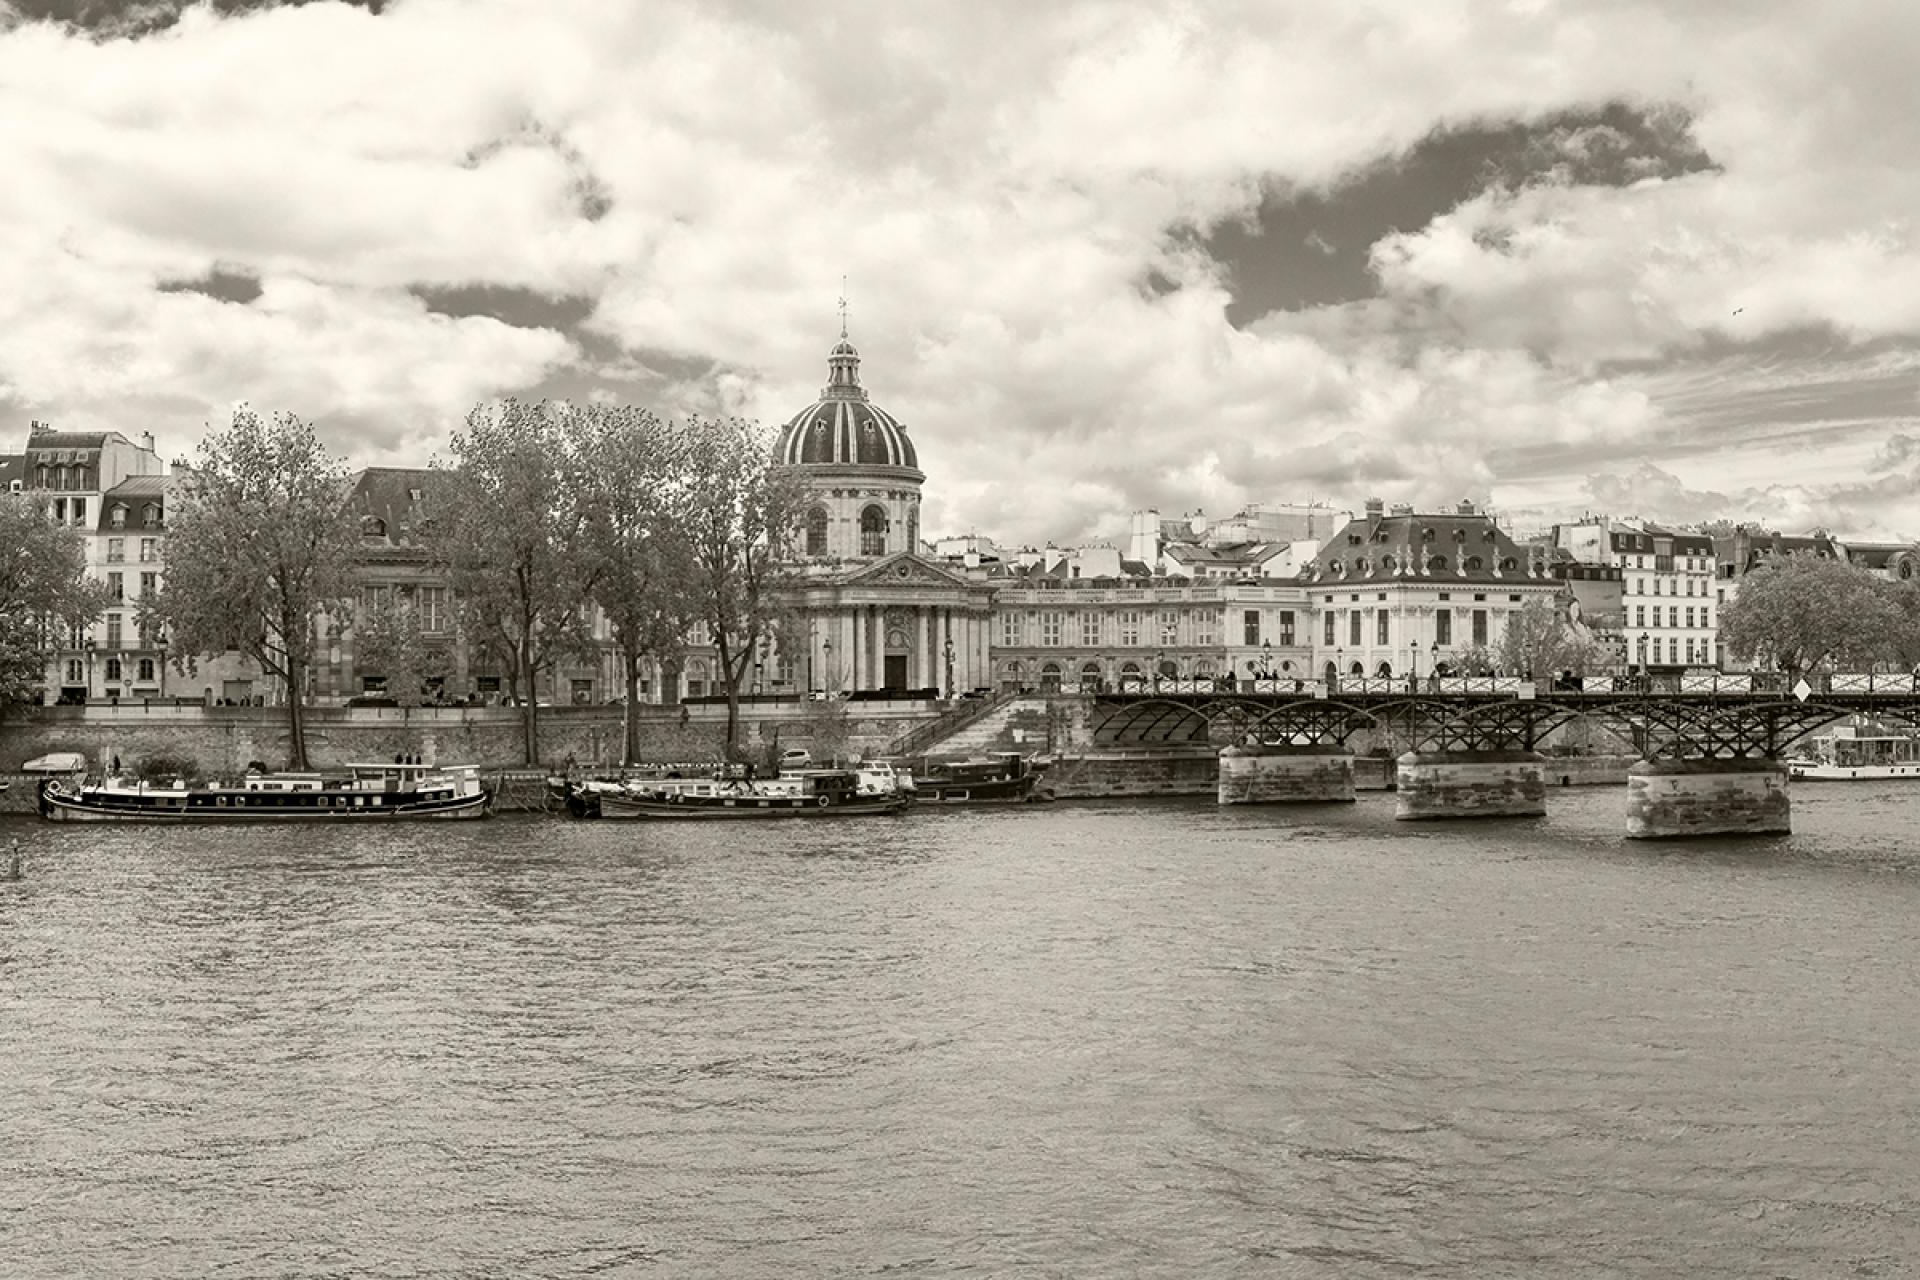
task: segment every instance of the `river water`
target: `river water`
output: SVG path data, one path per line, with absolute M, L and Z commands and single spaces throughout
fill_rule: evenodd
M 531 819 L 364 830 L 0 828 L 23 843 L 25 878 L 0 887 L 0 1273 L 15 1277 L 948 1276 L 1902 1276 L 1920 1272 L 1920 791 L 1837 784 L 1797 790 L 1794 836 L 1746 843 L 1628 844 L 1620 789 L 1555 791 L 1546 821 L 1396 825 L 1388 795 L 1345 807 L 1222 810 L 1203 801 L 1080 803 L 830 823 L 671 827 Z

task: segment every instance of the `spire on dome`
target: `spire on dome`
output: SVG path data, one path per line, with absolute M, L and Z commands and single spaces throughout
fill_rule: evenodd
M 846 295 L 846 277 L 843 273 L 841 294 L 838 299 L 838 307 L 840 315 L 841 325 L 840 337 L 844 342 L 848 337 L 848 301 Z

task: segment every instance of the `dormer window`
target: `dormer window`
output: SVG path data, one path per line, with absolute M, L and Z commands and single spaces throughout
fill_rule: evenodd
M 159 506 L 154 504 L 147 504 L 143 510 L 143 527 L 154 528 L 159 526 L 161 518 L 161 510 Z
M 1453 531 L 1453 541 L 1458 544 L 1465 543 L 1467 535 L 1465 530 L 1457 528 Z
M 1501 569 L 1506 572 L 1514 571 L 1518 567 L 1517 562 L 1513 557 L 1504 558 L 1500 563 Z
M 422 491 L 417 488 L 408 489 L 408 494 L 410 501 L 418 503 L 422 498 Z
M 361 518 L 361 535 L 372 537 L 384 537 L 386 533 L 386 526 L 384 521 L 375 515 L 368 515 Z
M 116 529 L 125 528 L 127 509 L 124 505 L 116 504 L 110 511 L 110 526 Z
M 1471 572 L 1481 571 L 1484 567 L 1481 557 L 1475 556 L 1467 559 L 1464 566 L 1465 570 Z
M 1430 543 L 1434 541 L 1436 537 L 1436 532 L 1431 526 L 1422 528 L 1421 541 L 1424 543 Z

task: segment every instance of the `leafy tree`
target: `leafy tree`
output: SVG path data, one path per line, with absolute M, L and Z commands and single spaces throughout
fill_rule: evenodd
M 1450 676 L 1489 676 L 1495 673 L 1496 665 L 1495 656 L 1487 646 L 1480 644 L 1469 644 L 1455 650 L 1452 655 L 1441 660 L 1447 665 Z
M 84 544 L 76 531 L 55 524 L 38 498 L 25 494 L 0 494 L 0 707 L 27 699 L 44 681 L 49 652 L 57 648 L 62 630 L 88 626 L 106 605 L 106 588 L 86 577 Z
M 350 597 L 350 569 L 359 534 L 343 503 L 347 480 L 344 467 L 330 455 L 309 424 L 289 413 L 264 418 L 242 405 L 226 429 L 210 433 L 200 444 L 196 466 L 178 479 L 168 512 L 167 569 L 162 588 L 142 609 L 142 621 L 171 631 L 176 660 L 189 670 L 192 658 L 239 650 L 285 683 L 292 768 L 307 768 L 303 707 L 307 672 L 318 639 L 317 617 Z
M 1920 579 L 1905 579 L 1883 583 L 1883 595 L 1891 609 L 1891 629 L 1885 656 L 1903 670 L 1920 670 Z
M 728 760 L 739 760 L 739 687 L 762 644 L 777 639 L 786 610 L 783 599 L 791 541 L 801 509 L 801 491 L 795 478 L 773 466 L 771 436 L 757 425 L 736 419 L 704 422 L 695 418 L 688 423 L 685 479 L 687 484 L 686 529 L 692 545 L 693 583 L 699 618 L 706 623 L 718 651 L 719 676 L 729 698 L 725 748 Z
M 1728 652 L 1738 658 L 1794 674 L 1811 671 L 1830 659 L 1843 666 L 1870 665 L 1888 651 L 1898 627 L 1898 615 L 1882 584 L 1867 571 L 1842 559 L 1790 554 L 1767 559 L 1742 577 L 1737 595 L 1720 610 L 1720 634 Z
M 1598 659 L 1597 646 L 1586 636 L 1571 627 L 1562 601 L 1553 599 L 1534 599 L 1508 614 L 1498 653 L 1498 664 L 1504 670 L 1541 681 L 1549 680 L 1564 670 L 1582 674 Z
M 538 679 L 565 660 L 594 652 L 587 604 L 593 587 L 592 562 L 580 549 L 583 514 L 569 484 L 579 470 L 571 455 L 579 411 L 561 402 L 530 404 L 510 399 L 476 407 L 450 441 L 451 464 L 435 463 L 442 475 L 422 534 L 435 561 L 452 583 L 464 631 L 481 645 L 507 661 L 513 695 L 524 709 L 525 762 L 539 764 Z
M 385 678 L 385 691 L 402 707 L 414 707 L 423 703 L 427 678 L 445 667 L 448 651 L 446 640 L 427 634 L 411 597 L 398 592 L 374 605 L 363 607 L 353 628 L 356 668 Z
M 580 547 L 592 565 L 593 596 L 605 615 L 620 653 L 624 699 L 624 763 L 633 763 L 638 753 L 639 722 L 635 713 L 641 665 L 650 657 L 665 666 L 676 663 L 684 652 L 687 636 L 699 613 L 691 542 L 688 536 L 690 443 L 686 433 L 646 412 L 628 407 L 588 406 L 582 410 L 574 486 L 583 513 Z

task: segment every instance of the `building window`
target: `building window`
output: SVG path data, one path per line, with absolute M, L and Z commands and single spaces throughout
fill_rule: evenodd
M 1124 646 L 1138 646 L 1141 642 L 1141 613 L 1129 610 L 1119 613 L 1119 643 Z
M 1474 609 L 1472 613 L 1472 643 L 1477 646 L 1483 646 L 1487 645 L 1488 629 L 1488 611 L 1483 609 Z
M 1101 613 L 1090 610 L 1080 615 L 1081 645 L 1089 647 L 1098 646 L 1101 642 Z
M 155 677 L 155 671 L 154 660 L 150 658 L 141 658 L 138 662 L 138 680 L 143 681 L 152 681 Z
M 1179 642 L 1178 633 L 1178 613 L 1174 611 L 1163 611 L 1160 616 L 1160 642 L 1162 646 L 1169 647 L 1177 646 Z
M 86 521 L 87 499 L 75 497 L 72 501 L 72 513 L 73 523 L 77 526 L 84 525 Z
M 1452 644 L 1452 611 L 1447 609 L 1440 609 L 1435 612 L 1435 644 L 1446 646 Z
M 1062 640 L 1062 616 L 1058 610 L 1044 610 L 1041 615 L 1041 645 L 1045 647 L 1060 647 Z
M 105 663 L 105 680 L 116 683 L 122 679 L 122 665 L 119 658 L 108 658 Z
M 107 648 L 119 648 L 122 643 L 122 615 L 118 613 L 108 613 L 107 618 Z
M 1217 644 L 1217 630 L 1219 613 L 1216 609 L 1207 608 L 1196 610 L 1193 615 L 1194 631 L 1194 643 L 1199 646 L 1208 647 Z
M 161 511 L 159 506 L 152 504 L 147 504 L 143 510 L 143 527 L 150 528 L 156 528 L 160 525 Z
M 110 572 L 107 576 L 110 600 L 117 602 L 123 601 L 125 597 L 124 590 L 124 574 L 120 572 Z
M 1637 627 L 1644 627 L 1645 623 L 1645 606 L 1640 605 L 1636 605 L 1634 612 L 1634 625 Z
M 1244 610 L 1243 615 L 1243 643 L 1248 646 L 1258 646 L 1261 642 L 1261 619 L 1259 610 Z M 1333 642 L 1329 637 L 1329 643 Z
M 1279 612 L 1278 619 L 1279 632 L 1278 641 L 1282 647 L 1289 647 L 1295 644 L 1295 613 L 1289 610 Z
M 107 545 L 107 554 L 106 558 L 109 563 L 119 563 L 125 560 L 125 538 L 109 538 Z
M 1678 665 L 1678 643 L 1677 639 L 1669 638 L 1667 646 L 1668 654 L 1668 665 Z
M 1711 628 L 1713 625 L 1710 615 L 1709 610 L 1703 606 L 1700 611 L 1700 626 L 1704 628 Z
M 148 537 L 140 539 L 140 561 L 153 564 L 158 558 L 158 539 Z
M 1362 645 L 1363 626 L 1362 611 L 1355 609 L 1349 612 L 1349 643 L 1351 647 L 1358 648 Z
M 125 528 L 126 520 L 126 506 L 117 504 L 110 510 L 110 527 L 117 529 Z
M 1386 646 L 1390 644 L 1389 626 L 1389 613 L 1383 609 L 1377 611 L 1377 630 L 1376 643 L 1380 646 Z
M 808 514 L 805 538 L 806 555 L 823 556 L 827 551 L 828 525 L 828 511 L 823 507 L 816 507 Z
M 67 504 L 65 498 L 56 498 L 53 502 L 53 509 L 55 522 L 64 525 L 67 521 Z
M 1018 646 L 1021 642 L 1020 618 L 1017 612 L 1010 610 L 1001 615 L 1001 643 L 1005 646 Z
M 1688 628 L 1694 627 L 1694 619 L 1695 611 L 1693 607 L 1687 607 L 1685 611 L 1685 623 Z
M 1668 627 L 1678 628 L 1678 615 L 1679 611 L 1677 606 L 1668 606 Z
M 153 572 L 141 572 L 140 577 L 140 598 L 145 599 L 155 594 L 157 587 L 157 574 Z
M 866 556 L 879 556 L 885 554 L 886 548 L 887 518 L 883 509 L 878 506 L 869 506 L 863 512 L 861 518 L 861 555 Z
M 421 630 L 427 632 L 439 632 L 445 630 L 447 622 L 446 605 L 446 587 L 422 586 L 416 593 L 416 608 Z
M 80 659 L 69 659 L 66 665 L 66 679 L 69 684 L 80 684 L 84 679 L 83 665 Z

